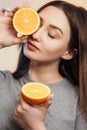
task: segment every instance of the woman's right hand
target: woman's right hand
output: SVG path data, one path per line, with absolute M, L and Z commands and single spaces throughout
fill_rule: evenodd
M 9 10 L 2 9 L 0 12 L 0 33 L 1 31 L 0 36 L 0 48 L 1 48 L 13 45 L 23 42 L 23 40 L 26 38 L 24 36 L 20 37 L 17 37 L 17 33 L 13 27 L 12 20 L 12 18 L 15 12 L 18 8 L 15 8 L 15 9 L 11 11 Z M 6 12 L 8 15 L 5 16 Z
M 19 96 L 19 100 L 16 107 L 14 111 L 14 116 L 13 116 L 15 121 L 25 130 L 38 130 L 36 129 L 41 130 L 46 130 L 44 123 L 44 122 L 48 109 L 52 102 L 52 96 L 49 97 L 46 103 L 42 104 L 38 106 L 32 106 L 26 103 L 24 99 L 23 100 L 21 93 Z

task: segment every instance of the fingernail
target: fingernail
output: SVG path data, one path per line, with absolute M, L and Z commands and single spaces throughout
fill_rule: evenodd
M 21 37 L 22 35 L 23 34 L 17 33 L 17 37 Z
M 12 10 L 8 8 L 7 10 L 6 8 L 6 11 L 10 11 Z

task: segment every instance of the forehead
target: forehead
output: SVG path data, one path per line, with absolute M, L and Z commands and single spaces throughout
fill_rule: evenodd
M 49 6 L 45 8 L 39 13 L 41 17 L 44 21 L 45 22 L 48 24 L 51 24 L 59 27 L 64 30 L 69 29 L 70 30 L 69 22 L 67 17 L 63 11 L 64 10 L 62 10 L 59 8 L 53 6 Z

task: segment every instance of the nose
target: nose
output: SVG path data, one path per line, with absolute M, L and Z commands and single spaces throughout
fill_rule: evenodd
M 43 32 L 41 28 L 39 28 L 36 32 L 32 34 L 33 41 L 34 40 L 35 40 L 39 42 L 40 41 L 41 41 L 42 34 Z

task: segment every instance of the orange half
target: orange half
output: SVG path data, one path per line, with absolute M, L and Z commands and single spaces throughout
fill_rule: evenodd
M 27 7 L 22 7 L 24 8 L 19 8 L 21 9 L 17 10 L 13 17 L 13 25 L 16 31 L 20 34 L 25 35 L 29 35 L 35 32 L 39 27 L 40 23 L 40 19 L 39 15 L 33 8 Z
M 41 83 L 35 83 L 31 82 L 26 84 L 22 87 L 21 93 L 22 91 L 22 95 L 25 101 L 30 104 L 36 105 L 44 103 L 47 99 L 51 92 L 50 88 L 47 86 Z

